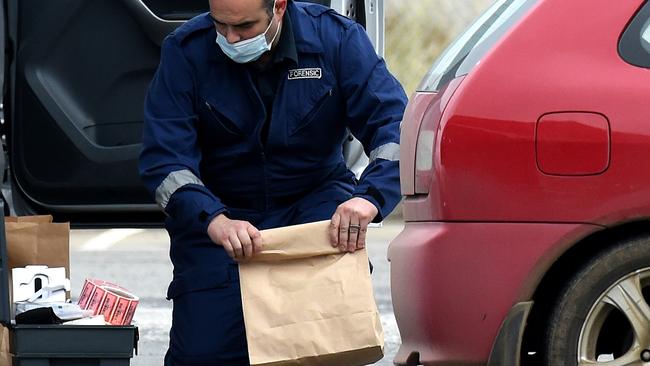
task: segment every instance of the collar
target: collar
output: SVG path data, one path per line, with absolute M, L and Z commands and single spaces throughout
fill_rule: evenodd
M 275 50 L 271 51 L 274 52 L 270 63 L 280 63 L 285 60 L 292 60 L 296 64 L 298 64 L 298 57 L 293 29 L 292 22 L 290 17 L 284 17 L 282 23 L 282 27 L 279 40 Z
M 294 34 L 296 48 L 299 53 L 323 53 L 324 51 L 320 39 L 313 15 L 307 12 L 307 8 L 311 6 L 314 7 L 317 5 L 302 3 L 299 6 L 294 0 L 289 0 L 287 7 L 287 14 L 291 21 L 292 25 L 292 30 Z

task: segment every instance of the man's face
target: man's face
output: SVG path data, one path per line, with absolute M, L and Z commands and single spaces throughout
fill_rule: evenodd
M 264 0 L 210 0 L 210 13 L 218 32 L 227 39 L 229 43 L 234 43 L 255 37 L 264 32 L 267 28 L 272 20 L 266 9 Z M 280 19 L 286 9 L 286 0 L 277 0 L 274 11 L 273 17 Z M 274 35 L 279 24 L 276 20 L 267 33 L 267 42 Z

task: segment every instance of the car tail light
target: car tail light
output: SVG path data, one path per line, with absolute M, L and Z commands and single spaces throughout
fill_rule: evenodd
M 424 114 L 438 93 L 424 92 L 422 93 L 416 93 L 410 100 L 404 115 L 403 121 L 401 125 L 400 148 L 400 169 L 401 191 L 402 195 L 406 196 L 415 194 L 414 190 L 416 155 L 417 141 L 421 122 Z
M 428 194 L 430 186 L 433 180 L 434 172 L 434 149 L 436 141 L 437 132 L 439 125 L 442 113 L 437 113 L 443 108 L 440 108 L 440 98 L 436 98 L 431 106 L 424 114 L 417 140 L 416 147 L 415 172 L 415 194 Z
M 416 93 L 410 102 L 404 117 L 404 121 L 402 126 L 400 171 L 402 190 L 403 195 L 427 194 L 434 178 L 436 165 L 435 156 L 436 141 L 441 119 L 445 108 L 453 94 L 464 78 L 460 77 L 451 81 L 439 93 L 425 92 Z

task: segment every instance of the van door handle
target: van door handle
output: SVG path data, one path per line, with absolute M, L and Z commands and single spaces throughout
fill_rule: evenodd
M 148 36 L 156 45 L 161 46 L 163 41 L 166 36 L 186 21 L 187 20 L 169 20 L 163 19 L 158 16 L 141 0 L 122 0 L 132 14 Z

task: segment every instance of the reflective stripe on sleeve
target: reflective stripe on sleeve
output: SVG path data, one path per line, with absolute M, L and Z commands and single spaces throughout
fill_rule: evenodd
M 175 171 L 169 174 L 156 190 L 155 198 L 157 203 L 164 209 L 165 209 L 172 194 L 182 187 L 189 184 L 196 184 L 201 186 L 205 186 L 200 179 L 189 170 L 182 170 L 178 171 Z
M 370 162 L 372 162 L 378 159 L 382 159 L 392 161 L 399 161 L 400 149 L 399 144 L 395 143 L 387 143 L 371 151 L 369 158 Z

